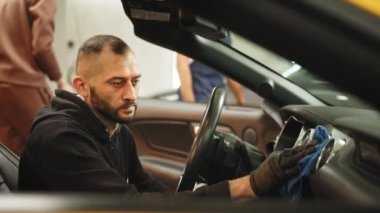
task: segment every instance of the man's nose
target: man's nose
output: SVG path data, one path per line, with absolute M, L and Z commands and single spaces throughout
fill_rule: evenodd
M 135 101 L 137 99 L 136 92 L 135 88 L 129 80 L 125 87 L 123 95 L 123 99 L 126 100 L 130 100 Z

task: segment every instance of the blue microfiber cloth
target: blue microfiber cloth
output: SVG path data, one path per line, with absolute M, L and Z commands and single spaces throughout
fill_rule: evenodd
M 320 143 L 315 146 L 315 150 L 312 154 L 308 155 L 301 159 L 298 163 L 301 169 L 301 171 L 299 175 L 291 179 L 285 184 L 280 188 L 279 193 L 282 197 L 287 198 L 291 200 L 299 200 L 302 196 L 301 192 L 302 192 L 303 179 L 306 179 L 310 175 L 323 148 L 327 144 L 329 140 L 329 134 L 328 130 L 324 127 L 318 124 L 315 129 L 313 136 L 313 139 L 315 139 Z

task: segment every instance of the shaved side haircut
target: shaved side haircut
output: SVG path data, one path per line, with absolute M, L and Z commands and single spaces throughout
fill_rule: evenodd
M 76 62 L 76 75 L 88 75 L 91 70 L 86 69 L 91 69 L 89 61 L 96 63 L 97 58 L 106 47 L 109 47 L 111 51 L 115 54 L 120 55 L 126 55 L 132 51 L 128 45 L 123 41 L 119 38 L 115 36 L 109 35 L 96 35 L 86 40 L 79 49 Z M 81 65 L 85 67 L 84 70 L 80 71 L 79 68 Z M 87 73 L 81 73 L 85 71 Z M 82 64 L 85 63 L 86 65 Z

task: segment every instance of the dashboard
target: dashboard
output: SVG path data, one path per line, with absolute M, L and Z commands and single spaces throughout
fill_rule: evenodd
M 305 191 L 304 195 L 309 198 L 333 201 L 347 201 L 355 203 L 373 205 L 378 205 L 380 198 L 380 118 L 379 112 L 371 110 L 320 106 L 290 105 L 281 109 L 280 113 L 282 118 L 285 122 L 276 140 L 275 150 L 280 150 L 297 146 L 309 143 L 313 140 L 316 129 L 323 127 L 327 133 L 325 140 L 318 156 L 313 165 L 311 173 L 307 180 L 309 190 Z
M 276 143 L 275 150 L 281 150 L 286 148 L 290 148 L 312 143 L 315 140 L 316 128 L 312 126 L 307 126 L 304 122 L 299 120 L 293 116 L 290 116 L 285 122 L 285 124 L 277 138 Z M 331 130 L 325 129 L 329 133 L 325 139 L 327 141 L 320 141 L 321 144 L 320 153 L 313 167 L 312 171 L 317 171 L 326 164 L 334 157 L 337 152 L 341 150 L 346 143 L 347 142 L 352 140 L 349 136 L 338 130 L 334 128 L 330 129 Z M 325 127 L 319 126 L 320 129 Z

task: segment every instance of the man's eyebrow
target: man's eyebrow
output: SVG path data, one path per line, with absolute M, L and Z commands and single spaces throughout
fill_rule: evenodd
M 117 77 L 112 77 L 106 80 L 106 82 L 110 82 L 116 80 L 123 80 L 124 82 L 125 78 L 126 77 L 119 77 L 115 76 Z
M 106 82 L 109 82 L 115 80 L 124 80 L 128 78 L 120 76 L 119 76 L 116 76 L 112 77 L 106 80 Z M 141 78 L 142 75 L 140 74 L 132 77 L 130 78 L 132 79 Z

